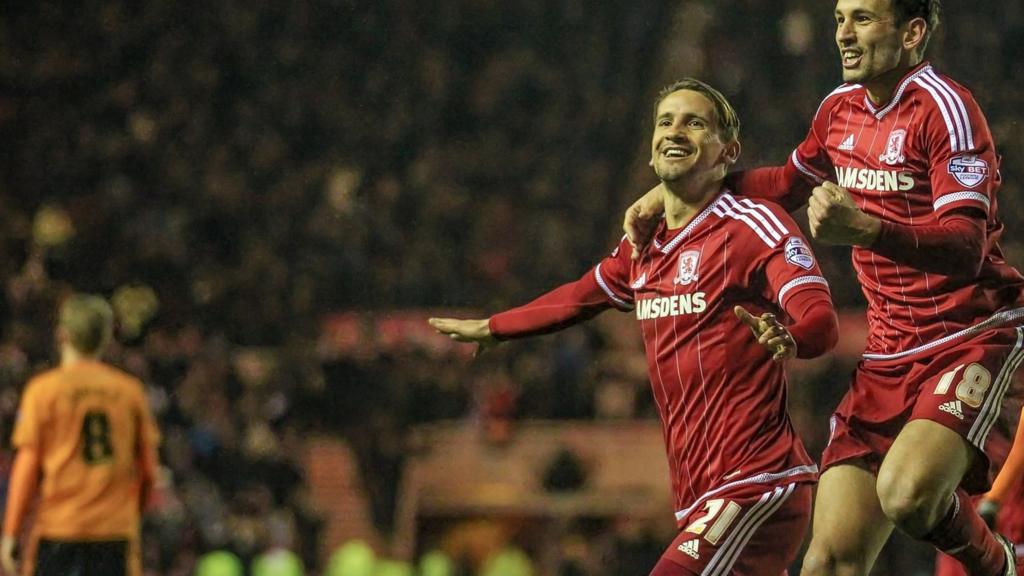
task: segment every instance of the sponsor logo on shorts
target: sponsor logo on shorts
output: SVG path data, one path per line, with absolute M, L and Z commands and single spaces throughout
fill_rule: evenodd
M 686 554 L 694 559 L 699 559 L 699 539 L 695 539 L 683 543 L 678 546 L 677 549 L 682 552 Z
M 956 417 L 962 421 L 965 417 L 962 409 L 962 405 L 961 401 L 957 400 L 944 403 L 939 406 L 939 410 L 946 412 Z

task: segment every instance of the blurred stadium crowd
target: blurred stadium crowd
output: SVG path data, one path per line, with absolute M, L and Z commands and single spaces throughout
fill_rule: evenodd
M 119 343 L 112 360 L 145 380 L 162 428 L 166 485 L 147 525 L 147 564 L 152 574 L 189 574 L 198 554 L 227 548 L 247 563 L 269 547 L 291 548 L 312 574 L 326 569 L 320 544 L 323 519 L 310 495 L 298 456 L 310 431 L 342 435 L 359 457 L 378 530 L 390 532 L 409 426 L 443 418 L 653 418 L 638 340 L 613 321 L 501 350 L 469 366 L 463 349 L 398 337 L 383 346 L 373 328 L 380 318 L 438 308 L 498 310 L 581 274 L 616 242 L 622 208 L 654 182 L 646 165 L 652 96 L 660 86 L 683 74 L 702 77 L 728 94 L 742 117 L 745 165 L 781 162 L 802 136 L 819 99 L 839 82 L 829 9 L 811 0 L 733 0 L 668 2 L 502 2 L 495 0 L 346 0 L 299 3 L 86 1 L 78 3 L 40 1 L 7 6 L 0 17 L 0 264 L 3 286 L 0 356 L 0 417 L 7 442 L 19 391 L 31 373 L 52 360 L 51 325 L 55 302 L 71 289 L 111 295 L 120 319 Z M 946 2 L 945 26 L 932 49 L 932 61 L 975 90 L 1003 153 L 1001 214 L 1008 227 L 1002 246 L 1012 262 L 1021 265 L 1024 89 L 1024 4 Z M 818 437 L 845 380 L 839 361 L 794 400 L 796 418 Z M 854 310 L 863 302 L 843 251 L 819 248 L 837 305 Z M 360 333 L 343 345 L 321 334 L 332 313 L 355 313 Z M 564 568 L 563 574 L 602 574 L 585 563 Z M 640 573 L 654 560 L 639 553 L 638 564 L 615 573 Z

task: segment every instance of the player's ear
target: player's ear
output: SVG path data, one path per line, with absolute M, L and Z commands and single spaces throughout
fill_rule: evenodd
M 738 139 L 735 139 L 725 144 L 722 151 L 722 158 L 727 166 L 731 166 L 737 162 L 741 152 L 741 146 Z
M 923 42 L 927 33 L 928 26 L 927 21 L 922 17 L 913 18 L 906 24 L 902 37 L 902 42 L 904 49 L 912 51 L 917 49 Z

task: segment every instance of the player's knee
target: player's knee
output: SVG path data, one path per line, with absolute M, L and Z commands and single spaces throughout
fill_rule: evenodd
M 883 468 L 879 473 L 876 486 L 880 504 L 885 515 L 898 527 L 912 536 L 920 536 L 926 534 L 937 520 L 945 494 L 926 481 L 920 481 L 911 474 L 902 473 L 897 470 Z
M 854 551 L 841 551 L 820 543 L 816 543 L 812 540 L 802 561 L 801 576 L 863 576 L 867 574 L 868 568 L 866 558 Z

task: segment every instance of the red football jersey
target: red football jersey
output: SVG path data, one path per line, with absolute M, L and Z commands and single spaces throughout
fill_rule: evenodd
M 856 84 L 841 85 L 824 99 L 816 114 L 807 137 L 788 159 L 791 166 L 818 184 L 829 179 L 848 189 L 861 210 L 878 218 L 903 225 L 935 225 L 940 215 L 953 209 L 974 208 L 987 214 L 987 239 L 980 274 L 947 275 L 926 272 L 855 246 L 852 261 L 868 303 L 869 334 L 865 358 L 884 359 L 916 354 L 979 329 L 977 325 L 991 319 L 987 325 L 1024 317 L 1024 310 L 1019 308 L 1024 277 L 1005 261 L 998 243 L 1003 227 L 998 218 L 996 194 L 1000 184 L 999 160 L 985 117 L 968 89 L 938 73 L 926 61 L 912 70 L 903 78 L 890 102 L 880 109 L 872 105 L 863 86 Z
M 722 192 L 681 230 L 668 230 L 663 222 L 653 241 L 638 261 L 630 260 L 630 245 L 623 239 L 616 251 L 592 270 L 610 305 L 635 311 L 644 338 L 653 393 L 662 420 L 678 519 L 684 518 L 707 498 L 742 484 L 770 484 L 815 479 L 817 470 L 794 430 L 786 410 L 786 389 L 783 365 L 772 361 L 770 352 L 758 343 L 747 326 L 733 314 L 733 307 L 740 304 L 756 316 L 768 310 L 783 317 L 785 304 L 792 295 L 803 290 L 829 290 L 805 239 L 782 207 Z

